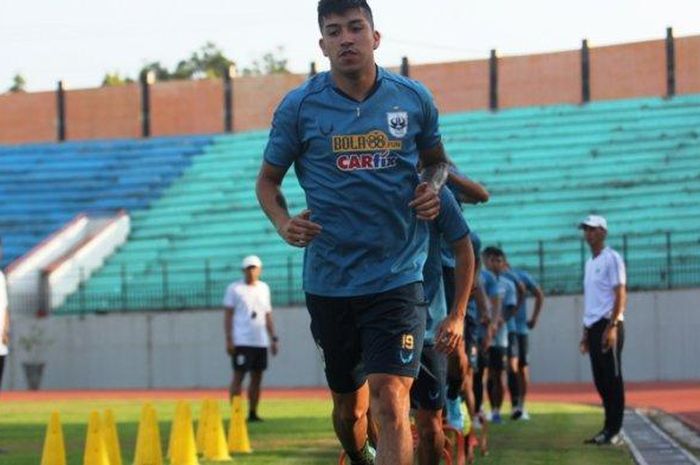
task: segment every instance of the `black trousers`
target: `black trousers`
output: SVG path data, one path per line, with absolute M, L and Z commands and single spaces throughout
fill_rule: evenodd
M 5 360 L 6 356 L 0 356 L 0 390 L 2 386 L 3 371 L 4 371 Z
M 602 337 L 605 329 L 609 323 L 609 319 L 601 319 L 588 329 L 588 343 L 592 372 L 596 388 L 602 400 L 605 414 L 605 430 L 612 435 L 619 433 L 622 427 L 625 402 L 624 384 L 622 375 L 621 360 L 622 351 L 624 344 L 624 324 L 619 321 L 617 345 L 603 354 L 602 347 Z

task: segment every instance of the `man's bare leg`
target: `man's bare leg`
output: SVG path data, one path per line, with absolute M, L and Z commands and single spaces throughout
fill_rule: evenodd
M 442 423 L 442 410 L 433 411 L 418 409 L 416 416 L 416 426 L 418 430 L 419 437 L 418 452 L 418 463 L 421 465 L 439 465 L 445 442 L 445 438 Z
M 409 417 L 409 394 L 413 378 L 384 374 L 370 374 L 369 383 L 371 396 L 370 405 L 373 417 L 378 422 L 379 436 L 376 460 L 376 465 L 411 465 L 413 461 L 413 448 Z
M 351 458 L 362 450 L 367 441 L 368 431 L 369 387 L 366 382 L 355 392 L 343 394 L 332 392 L 332 396 L 334 405 L 332 416 L 334 428 L 342 447 Z

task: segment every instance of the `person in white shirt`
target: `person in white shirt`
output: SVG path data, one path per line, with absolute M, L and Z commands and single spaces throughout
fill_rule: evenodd
M 5 276 L 0 268 L 0 387 L 1 389 L 5 360 L 9 352 L 9 340 L 10 322 L 6 283 Z M 0 262 L 2 259 L 2 245 L 0 242 Z
M 229 392 L 231 397 L 241 394 L 242 386 L 246 373 L 250 371 L 250 381 L 248 391 L 249 410 L 248 421 L 263 421 L 257 414 L 263 371 L 267 368 L 268 346 L 273 356 L 277 354 L 279 341 L 275 333 L 272 311 L 269 285 L 259 280 L 262 270 L 262 263 L 259 257 L 252 255 L 243 259 L 241 267 L 245 278 L 231 283 L 226 291 L 223 303 L 225 310 L 224 327 L 226 339 L 226 349 L 232 360 L 233 376 Z
M 603 402 L 605 421 L 603 429 L 593 437 L 584 441 L 588 444 L 607 445 L 618 445 L 622 443 L 620 435 L 625 405 L 625 396 L 621 365 L 621 355 L 624 343 L 623 315 L 626 303 L 626 273 L 625 264 L 620 254 L 605 245 L 608 228 L 606 219 L 597 215 L 589 215 L 579 225 L 590 248 L 592 253 L 585 265 L 583 333 L 580 343 L 580 352 L 589 354 L 595 386 Z

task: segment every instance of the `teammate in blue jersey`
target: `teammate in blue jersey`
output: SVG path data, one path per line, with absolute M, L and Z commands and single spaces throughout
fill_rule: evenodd
M 412 404 L 417 407 L 416 422 L 419 436 L 418 459 L 420 465 L 439 465 L 444 444 L 442 413 L 445 401 L 445 396 L 448 348 L 442 342 L 446 334 L 463 331 L 466 305 L 472 288 L 474 272 L 474 255 L 467 224 L 455 199 L 449 190 L 443 188 L 440 193 L 441 201 L 441 211 L 437 218 L 430 224 L 428 256 L 424 268 L 424 284 L 426 300 L 428 304 L 428 315 L 423 349 L 421 355 L 421 370 L 411 390 Z M 441 245 L 443 241 L 449 244 L 455 258 L 455 278 L 456 285 L 451 305 L 447 306 L 443 284 L 443 274 L 441 254 Z M 454 348 L 453 352 L 462 351 L 461 346 Z
M 508 341 L 507 320 L 509 316 L 514 314 L 517 307 L 517 294 L 515 286 L 511 280 L 502 275 L 505 270 L 505 256 L 501 250 L 495 247 L 487 247 L 484 252 L 486 266 L 496 279 L 500 306 L 495 308 L 494 333 L 489 351 L 489 365 L 487 389 L 491 406 L 491 421 L 497 424 L 502 422 L 500 412 L 503 401 L 505 386 L 504 374 L 507 367 L 507 353 Z
M 447 160 L 440 138 L 437 112 L 430 93 L 420 84 L 376 66 L 373 53 L 380 43 L 380 34 L 375 30 L 371 9 L 364 0 L 321 0 L 318 5 L 318 19 L 321 35 L 319 45 L 330 62 L 330 72 L 318 74 L 287 95 L 276 110 L 257 183 L 257 199 L 282 238 L 291 245 L 305 248 L 303 284 L 311 320 L 311 333 L 324 354 L 326 376 L 334 400 L 333 421 L 339 441 L 353 464 L 374 463 L 367 439 L 367 412 L 370 407 L 379 427 L 377 465 L 409 465 L 412 460 L 412 442 L 408 417 L 410 388 L 417 375 L 425 328 L 425 314 L 422 273 L 427 251 L 428 224 L 440 211 L 439 191 L 447 175 Z M 292 217 L 280 188 L 287 171 L 293 164 L 309 208 Z M 461 333 L 447 333 L 446 344 L 454 348 L 461 342 Z M 416 167 L 420 160 L 423 169 L 420 178 Z
M 517 413 L 517 407 L 520 395 L 518 380 L 519 375 L 518 348 L 518 342 L 515 317 L 517 310 L 525 301 L 526 291 L 525 286 L 516 274 L 512 272 L 507 264 L 507 260 L 504 253 L 502 260 L 502 264 L 501 277 L 510 281 L 513 285 L 515 289 L 517 302 L 511 313 L 506 315 L 507 337 L 507 357 L 508 361 L 507 368 L 507 385 L 511 400 L 511 418 L 516 419 L 521 416 Z
M 524 286 L 526 294 L 533 296 L 535 300 L 532 317 L 528 319 L 526 299 L 521 302 L 514 317 L 516 342 L 518 397 L 518 403 L 515 407 L 512 415 L 513 419 L 520 419 L 529 420 L 529 415 L 525 407 L 525 400 L 529 383 L 529 362 L 528 358 L 529 344 L 529 331 L 536 327 L 544 302 L 544 295 L 538 284 L 531 275 L 524 270 L 511 268 L 510 270 Z

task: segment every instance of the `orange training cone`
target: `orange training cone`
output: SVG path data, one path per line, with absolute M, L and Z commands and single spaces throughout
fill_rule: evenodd
M 54 411 L 51 415 L 47 428 L 44 443 L 41 461 L 41 465 L 66 465 L 66 459 L 65 446 L 59 413 Z
M 228 435 L 228 443 L 229 451 L 235 453 L 251 453 L 252 451 L 250 444 L 247 427 L 243 411 L 243 408 L 241 396 L 234 396 L 233 398 L 231 412 L 231 418 Z

